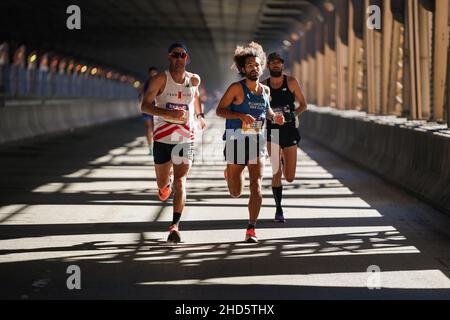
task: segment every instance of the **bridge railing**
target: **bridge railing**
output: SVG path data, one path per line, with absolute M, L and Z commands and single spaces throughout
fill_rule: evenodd
M 294 76 L 299 79 L 308 102 L 321 106 L 332 106 L 338 109 L 351 109 L 366 112 L 373 115 L 384 115 L 406 117 L 411 120 L 422 120 L 450 124 L 450 50 L 450 2 L 446 0 L 426 1 L 410 0 L 406 1 L 336 0 L 327 0 L 308 16 L 308 22 L 301 26 L 293 24 L 291 34 L 285 45 L 287 65 Z M 285 14 L 289 15 L 289 8 L 285 7 Z
M 3 65 L 0 73 L 1 77 L 0 81 L 3 87 L 5 99 L 30 98 L 92 98 L 133 99 L 137 97 L 138 93 L 136 89 L 129 83 L 116 80 L 98 77 L 91 77 L 85 74 L 62 74 L 39 70 L 27 69 L 19 66 L 11 65 Z

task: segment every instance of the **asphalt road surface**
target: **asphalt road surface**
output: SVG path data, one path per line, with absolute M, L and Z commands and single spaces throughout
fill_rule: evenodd
M 450 218 L 402 191 L 306 139 L 301 140 L 296 180 L 291 184 L 285 184 L 283 200 L 287 224 L 273 223 L 275 206 L 271 190 L 271 168 L 268 162 L 265 169 L 263 206 L 256 229 L 260 244 L 243 243 L 247 221 L 248 179 L 245 194 L 239 199 L 230 198 L 223 176 L 224 166 L 221 137 L 225 121 L 211 116 L 208 120 L 208 129 L 202 136 L 203 148 L 197 150 L 196 161 L 189 175 L 187 204 L 180 227 L 183 242 L 176 246 L 166 245 L 168 225 L 172 218 L 171 200 L 162 204 L 157 198 L 153 159 L 148 154 L 141 119 L 133 119 L 0 149 L 0 298 L 19 299 L 214 299 L 359 299 L 450 298 Z M 68 289 L 79 283 L 80 289 Z

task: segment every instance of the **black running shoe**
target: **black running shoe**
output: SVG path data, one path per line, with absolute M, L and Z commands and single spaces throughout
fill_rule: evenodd
M 282 210 L 277 210 L 277 212 L 276 212 L 274 221 L 278 223 L 285 223 L 286 221 L 286 219 L 285 218 Z
M 181 242 L 180 231 L 179 233 L 178 229 L 176 225 L 171 225 L 169 229 L 169 235 L 167 239 L 168 244 L 169 243 L 176 244 L 180 242 Z

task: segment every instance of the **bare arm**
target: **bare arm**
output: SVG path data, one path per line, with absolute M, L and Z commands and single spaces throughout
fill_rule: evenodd
M 140 102 L 142 103 L 143 98 L 144 94 L 144 88 L 145 84 L 144 84 L 139 88 L 139 92 L 138 97 Z
M 307 105 L 306 101 L 299 84 L 297 80 L 293 77 L 289 77 L 289 83 L 288 81 L 289 88 L 294 95 L 296 99 L 299 104 L 299 108 L 297 108 L 295 112 L 297 116 L 303 113 L 307 109 Z
M 267 112 L 267 119 L 273 121 L 273 118 L 275 114 L 273 110 L 270 105 L 270 88 L 267 86 L 265 86 L 264 89 L 266 92 L 269 102 L 268 102 L 269 104 Z M 265 81 L 261 82 L 265 85 L 266 85 L 267 81 Z
M 167 110 L 154 106 L 152 102 L 153 102 L 160 91 L 163 87 L 166 81 L 164 73 L 161 73 L 151 79 L 148 89 L 143 98 L 141 105 L 141 111 L 147 114 L 159 116 L 163 116 L 163 117 L 168 115 Z
M 194 100 L 195 114 L 198 121 L 201 129 L 203 129 L 206 127 L 206 123 L 204 117 L 202 116 L 203 114 L 203 108 L 200 97 L 200 89 L 199 91 L 200 78 L 193 78 L 192 83 L 194 84 L 193 85 L 197 86 L 197 90 L 195 92 L 194 96 Z
M 229 87 L 220 101 L 216 110 L 216 115 L 223 118 L 228 119 L 239 119 L 246 122 L 252 123 L 256 120 L 249 115 L 246 115 L 242 113 L 230 110 L 228 107 L 235 101 L 239 94 L 239 84 L 234 83 Z M 245 120 L 246 117 L 250 117 L 254 120 L 249 119 Z
M 285 121 L 284 115 L 280 114 L 280 115 L 275 114 L 273 110 L 270 105 L 270 102 L 269 103 L 269 104 L 267 112 L 267 119 L 269 119 L 271 121 L 277 123 L 275 124 L 283 125 Z M 269 96 L 269 102 L 270 100 L 270 89 L 268 86 L 264 86 L 264 88 L 266 91 L 268 98 Z
M 198 76 L 192 78 L 192 84 L 197 87 L 197 90 L 195 92 L 194 97 L 195 115 L 197 115 L 204 112 L 201 104 L 200 97 L 199 89 L 200 79 Z
M 261 82 L 264 86 L 264 90 L 265 90 L 269 100 L 269 106 L 267 112 L 267 119 L 268 119 L 272 121 L 275 114 L 273 110 L 270 105 L 270 89 L 267 85 L 267 79 Z
M 151 80 L 147 91 L 143 98 L 141 105 L 141 111 L 146 114 L 154 115 L 163 117 L 168 118 L 180 119 L 186 111 L 180 110 L 168 110 L 154 106 L 152 102 L 154 101 L 158 94 L 163 88 L 165 85 L 166 78 L 165 73 L 160 73 Z

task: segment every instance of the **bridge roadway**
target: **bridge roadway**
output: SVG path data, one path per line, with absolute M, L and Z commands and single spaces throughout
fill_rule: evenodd
M 407 194 L 306 139 L 300 143 L 296 181 L 285 187 L 283 202 L 288 223 L 279 225 L 272 221 L 275 208 L 271 192 L 270 165 L 265 168 L 263 205 L 257 227 L 260 244 L 243 244 L 244 232 L 248 217 L 247 208 L 248 188 L 240 200 L 230 198 L 224 181 L 221 136 L 224 121 L 208 115 L 208 129 L 202 137 L 204 143 L 189 176 L 187 205 L 181 223 L 182 243 L 172 247 L 165 243 L 168 225 L 172 215 L 170 201 L 165 204 L 157 200 L 152 157 L 147 155 L 142 123 L 137 119 L 125 120 L 46 139 L 0 149 L 0 264 L 1 298 L 26 299 L 56 298 L 69 299 L 111 298 L 170 299 L 267 299 L 358 298 L 368 299 L 413 298 L 450 298 L 450 218 Z M 81 273 L 81 290 L 68 290 L 69 265 L 79 266 Z M 369 273 L 371 265 L 374 270 L 380 269 L 381 273 Z M 370 290 L 368 286 L 382 287 Z

